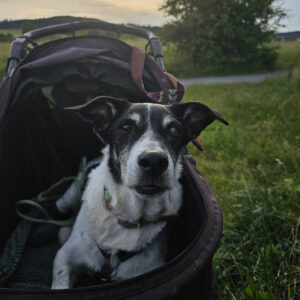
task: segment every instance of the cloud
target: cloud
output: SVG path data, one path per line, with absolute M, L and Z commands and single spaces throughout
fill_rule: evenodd
M 47 1 L 27 0 L 26 2 L 21 0 L 0 0 L 1 11 L 0 14 L 0 19 L 16 19 L 31 18 L 48 17 L 58 15 L 70 15 L 97 18 L 112 22 L 121 23 L 132 22 L 134 23 L 160 25 L 166 21 L 162 12 L 157 10 L 162 5 L 162 0 L 152 0 L 151 2 L 147 2 L 135 0 L 128 1 L 116 0 L 106 1 L 108 0 L 55 0 Z
M 283 24 L 286 26 L 285 28 L 280 30 L 281 31 L 293 31 L 300 30 L 300 5 L 299 0 L 285 0 L 283 3 L 283 8 L 285 8 L 287 10 L 288 16 L 282 23 Z
M 149 23 L 149 24 L 158 23 L 162 24 L 165 20 L 162 12 L 158 11 L 160 4 L 160 0 L 153 1 L 147 4 L 140 1 L 126 1 L 114 0 L 110 1 L 96 0 L 89 0 L 85 1 L 81 0 L 78 6 L 73 8 L 73 14 L 84 14 L 85 16 L 98 18 L 109 21 L 118 22 L 131 22 L 140 23 L 144 24 Z
M 167 22 L 168 19 L 164 16 L 164 12 L 157 10 L 166 0 L 153 0 L 149 1 L 133 0 L 50 0 L 46 1 L 36 0 L 0 0 L 0 19 L 15 19 L 32 18 L 49 17 L 59 15 L 72 15 L 76 16 L 98 18 L 108 22 L 119 23 L 135 23 L 143 25 L 161 25 Z M 296 30 L 300 30 L 300 9 L 299 0 L 286 0 L 281 2 L 284 8 L 288 9 L 290 17 L 281 22 L 286 25 L 283 31 Z

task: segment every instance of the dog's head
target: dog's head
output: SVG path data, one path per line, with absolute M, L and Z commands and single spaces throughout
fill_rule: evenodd
M 188 142 L 198 137 L 201 131 L 216 119 L 224 123 L 228 124 L 219 114 L 203 104 L 195 102 L 163 106 L 158 104 L 138 103 L 130 103 L 124 100 L 107 97 L 99 97 L 81 106 L 68 108 L 79 113 L 83 119 L 94 124 L 94 132 L 102 141 L 110 146 L 110 152 L 109 165 L 115 180 L 126 185 L 140 196 L 147 198 L 155 196 L 171 189 L 180 176 L 181 170 L 180 156 L 182 149 Z

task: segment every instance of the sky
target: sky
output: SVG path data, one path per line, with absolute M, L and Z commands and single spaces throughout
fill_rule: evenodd
M 43 18 L 60 15 L 70 15 L 75 16 L 96 18 L 113 23 L 134 23 L 142 25 L 164 25 L 168 20 L 163 11 L 157 9 L 166 1 L 162 0 L 150 0 L 145 1 L 139 0 L 50 0 L 46 1 L 36 0 L 0 0 L 0 20 L 7 19 L 22 19 Z M 280 32 L 300 30 L 300 0 L 281 0 L 283 7 L 289 12 L 289 17 L 281 22 L 286 26 L 280 29 Z

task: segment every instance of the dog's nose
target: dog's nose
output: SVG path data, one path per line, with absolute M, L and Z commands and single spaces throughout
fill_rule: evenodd
M 153 151 L 145 151 L 139 156 L 138 161 L 140 167 L 145 173 L 155 175 L 159 175 L 161 174 L 167 169 L 168 165 L 168 159 L 167 155 L 161 152 Z

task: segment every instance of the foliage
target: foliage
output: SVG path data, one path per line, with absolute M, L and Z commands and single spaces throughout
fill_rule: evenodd
M 0 42 L 0 84 L 1 84 L 3 73 L 4 75 L 4 70 L 6 63 L 6 59 L 9 53 L 10 45 L 10 43 L 4 42 Z
M 14 39 L 13 35 L 8 33 L 6 34 L 4 34 L 0 33 L 0 42 L 10 42 Z
M 0 56 L 0 85 L 1 83 L 4 72 L 4 70 L 6 62 L 6 57 L 4 56 Z
M 15 38 L 21 35 L 21 30 L 19 29 L 0 29 L 0 34 L 9 34 L 13 36 Z
M 258 64 L 250 66 L 245 65 L 237 70 L 229 67 L 226 71 L 219 70 L 215 70 L 212 68 L 204 67 L 200 68 L 190 63 L 189 56 L 178 51 L 176 45 L 169 43 L 163 46 L 164 60 L 167 71 L 179 78 L 193 77 L 215 75 L 228 75 L 232 74 L 236 75 L 240 74 L 259 73 L 277 70 L 290 70 L 294 69 L 296 70 L 300 68 L 300 43 L 296 41 L 271 41 L 270 47 L 274 48 L 277 56 L 274 64 L 274 68 L 267 68 L 264 66 Z
M 267 68 L 272 67 L 276 57 L 274 49 L 268 43 L 273 37 L 274 31 L 278 26 L 281 19 L 285 14 L 279 5 L 276 6 L 277 0 L 200 0 L 196 1 L 192 0 L 166 0 L 161 9 L 165 10 L 167 14 L 174 17 L 175 19 L 163 27 L 160 34 L 163 41 L 174 43 L 180 52 L 189 57 L 190 65 L 196 64 L 199 69 L 216 70 L 214 71 L 225 72 L 229 69 L 233 69 L 238 70 L 246 65 L 253 68 L 257 65 L 261 65 Z
M 221 201 L 224 217 L 224 229 L 220 247 L 214 259 L 215 290 L 219 299 L 300 299 L 300 270 L 299 266 L 300 256 L 299 228 L 300 224 L 300 137 L 299 133 L 300 121 L 298 114 L 300 107 L 300 74 L 296 74 L 289 78 L 285 77 L 254 84 L 234 84 L 200 85 L 188 87 L 185 98 L 186 101 L 200 101 L 220 112 L 231 123 L 227 127 L 217 122 L 208 127 L 200 137 L 204 147 L 204 152 L 199 153 L 194 146 L 189 145 L 189 151 L 196 159 L 198 167 Z
M 35 23 L 33 21 L 29 20 L 24 20 L 22 24 L 22 32 L 23 34 L 30 31 L 37 29 L 37 27 Z

